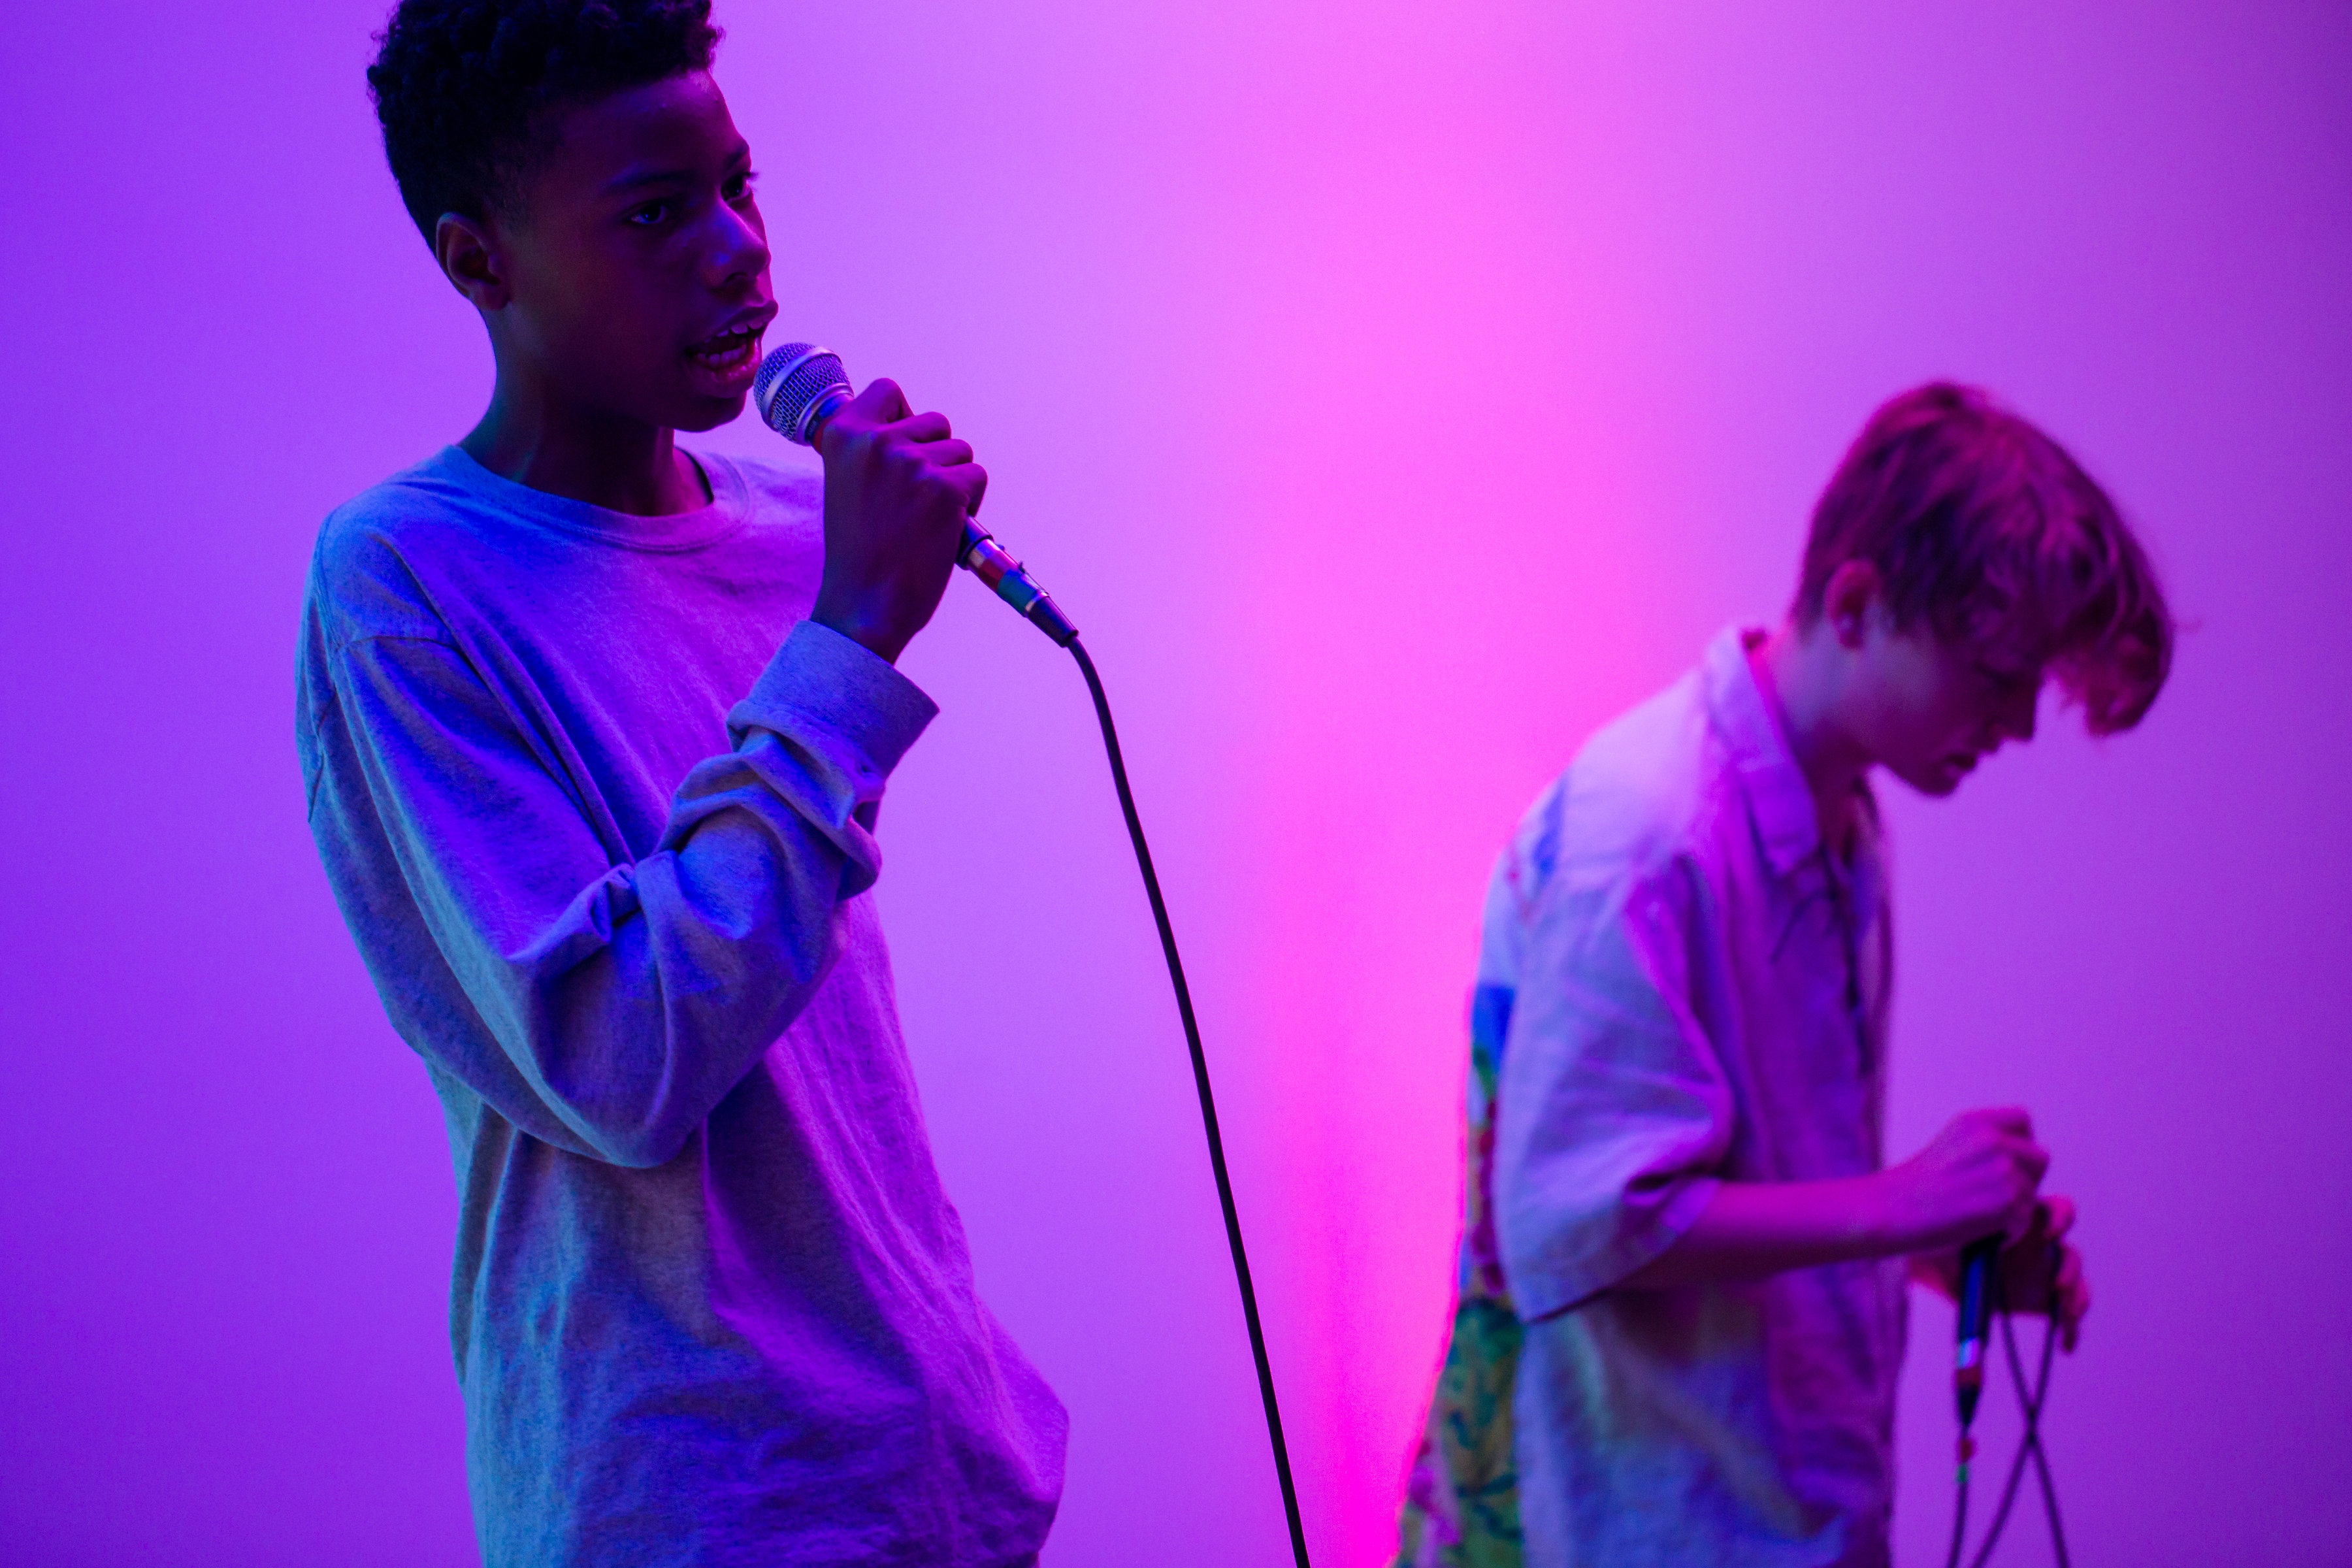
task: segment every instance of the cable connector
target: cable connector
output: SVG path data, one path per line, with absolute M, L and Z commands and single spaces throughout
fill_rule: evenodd
M 1072 647 L 1078 631 L 1045 592 L 1027 574 L 1022 564 L 974 521 L 967 519 L 959 563 L 971 571 L 1001 598 L 1041 629 L 1060 647 Z

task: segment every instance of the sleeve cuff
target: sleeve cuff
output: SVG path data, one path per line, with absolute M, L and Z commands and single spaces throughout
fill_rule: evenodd
M 1530 1260 L 1516 1269 L 1506 1257 L 1506 1280 L 1517 1313 L 1523 1320 L 1532 1321 L 1570 1309 L 1623 1281 L 1665 1253 L 1691 1227 L 1722 1183 L 1718 1177 L 1698 1174 L 1675 1183 L 1628 1223 L 1622 1223 L 1615 1236 L 1586 1257 L 1567 1261 Z
M 750 692 L 728 715 L 729 729 L 739 745 L 743 731 L 753 727 L 790 735 L 814 728 L 843 740 L 868 763 L 877 777 L 888 775 L 938 711 L 937 705 L 893 666 L 851 638 L 810 620 L 796 623 Z

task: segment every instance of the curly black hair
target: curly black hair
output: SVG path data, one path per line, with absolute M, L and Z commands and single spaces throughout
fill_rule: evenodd
M 401 0 L 377 40 L 380 53 L 367 73 L 390 163 L 405 207 L 429 244 L 445 212 L 478 218 L 513 208 L 516 180 L 529 166 L 541 111 L 709 68 L 721 33 L 709 22 L 710 0 Z

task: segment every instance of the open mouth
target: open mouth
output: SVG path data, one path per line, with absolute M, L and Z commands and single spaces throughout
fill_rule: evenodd
M 756 363 L 765 323 L 735 326 L 689 347 L 687 357 L 698 367 L 722 379 L 751 367 Z

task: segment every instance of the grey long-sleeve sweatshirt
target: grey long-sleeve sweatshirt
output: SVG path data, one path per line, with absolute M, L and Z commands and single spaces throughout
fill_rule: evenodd
M 961 1226 L 938 1183 L 898 1029 L 887 957 L 869 896 L 881 858 L 858 816 L 936 710 L 887 662 L 804 617 L 823 567 L 817 476 L 704 456 L 711 504 L 669 518 L 624 516 L 503 480 L 453 447 L 338 509 L 320 534 L 299 657 L 298 732 L 313 832 L 331 885 L 396 1030 L 422 1057 L 444 1106 L 462 1210 L 452 1290 L 452 1340 L 467 1415 L 467 1473 L 488 1568 L 672 1564 L 1022 1563 L 1037 1551 L 1058 1500 L 1066 1426 L 1061 1406 L 976 1298 Z

